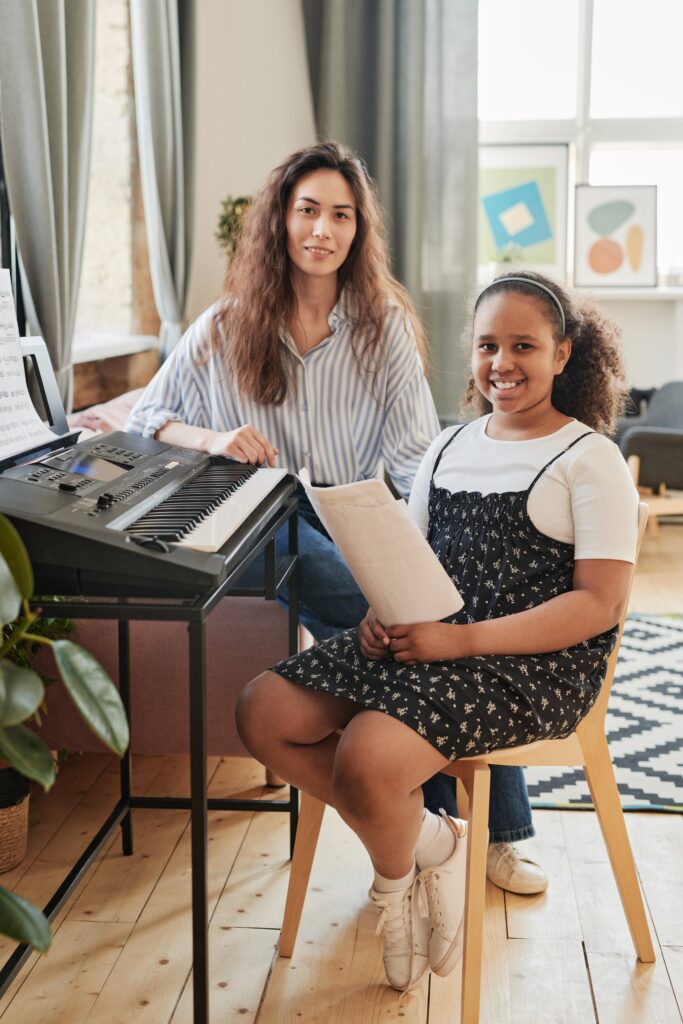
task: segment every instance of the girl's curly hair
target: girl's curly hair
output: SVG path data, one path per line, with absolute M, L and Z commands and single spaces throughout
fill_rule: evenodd
M 535 272 L 525 270 L 498 277 L 479 294 L 473 303 L 468 325 L 463 335 L 464 344 L 471 348 L 474 315 L 481 302 L 496 294 L 514 293 L 532 297 L 542 308 L 552 326 L 556 344 L 566 337 L 572 340 L 571 356 L 562 373 L 555 377 L 552 393 L 552 404 L 557 410 L 582 422 L 599 432 L 610 434 L 614 432 L 617 419 L 624 406 L 629 391 L 622 352 L 620 328 L 602 314 L 594 304 L 582 298 L 573 297 L 555 282 Z M 477 388 L 474 379 L 470 376 L 463 401 L 464 410 L 473 409 L 480 415 L 490 412 L 492 407 Z M 564 313 L 565 327 L 563 332 L 560 312 L 555 302 L 538 285 L 551 289 Z
M 372 378 L 379 368 L 377 356 L 387 313 L 387 299 L 402 308 L 423 359 L 426 363 L 426 343 L 423 330 L 407 292 L 391 274 L 381 212 L 375 186 L 360 159 L 348 148 L 331 140 L 297 151 L 276 168 L 243 216 L 239 238 L 212 325 L 211 351 L 227 349 L 228 363 L 241 393 L 264 404 L 281 405 L 293 384 L 293 357 L 279 339 L 282 328 L 289 325 L 295 313 L 296 300 L 290 277 L 290 262 L 287 251 L 286 215 L 291 192 L 300 177 L 319 170 L 335 170 L 343 176 L 355 197 L 357 229 L 348 256 L 338 272 L 338 285 L 352 290 L 354 319 L 361 330 L 353 351 L 358 365 Z

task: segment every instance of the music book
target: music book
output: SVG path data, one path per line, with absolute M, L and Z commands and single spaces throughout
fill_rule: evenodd
M 299 478 L 316 513 L 344 557 L 361 591 L 384 626 L 441 620 L 460 610 L 464 603 L 457 589 L 413 519 L 403 499 L 396 499 L 383 481 L 375 479 L 328 487 L 313 487 L 307 469 L 301 469 Z

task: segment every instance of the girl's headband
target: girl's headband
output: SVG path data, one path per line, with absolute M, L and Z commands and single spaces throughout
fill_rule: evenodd
M 507 277 L 497 279 L 491 282 L 480 291 L 475 301 L 475 309 L 486 292 L 497 285 L 507 283 L 521 283 L 535 287 L 541 290 L 549 296 L 558 309 L 561 318 L 562 336 L 565 336 L 566 328 L 565 313 L 558 297 L 551 289 L 544 284 L 532 279 L 519 276 L 505 276 Z

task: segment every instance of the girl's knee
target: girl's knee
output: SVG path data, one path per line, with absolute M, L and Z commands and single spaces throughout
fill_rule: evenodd
M 383 758 L 377 756 L 377 751 L 367 749 L 366 744 L 348 743 L 341 744 L 336 756 L 333 769 L 332 788 L 335 804 L 357 818 L 373 817 L 379 807 L 385 807 L 395 789 L 394 780 Z
M 235 714 L 237 730 L 241 740 L 250 752 L 254 753 L 254 749 L 269 730 L 270 715 L 277 704 L 275 693 L 277 676 L 268 670 L 249 682 L 240 693 L 235 706 Z

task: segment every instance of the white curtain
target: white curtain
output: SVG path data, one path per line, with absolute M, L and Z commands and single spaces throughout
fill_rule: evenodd
M 91 145 L 95 35 L 95 0 L 0 0 L 0 137 L 2 141 L 7 190 L 23 272 L 22 279 L 27 315 L 32 331 L 44 336 L 66 407 L 70 407 L 72 378 L 71 352 L 81 269 Z
M 131 25 L 136 117 L 143 197 L 152 282 L 156 305 L 161 320 L 160 347 L 162 359 L 168 356 L 181 337 L 189 267 L 190 185 L 189 181 L 191 114 L 193 0 L 131 0 Z
M 432 385 L 438 410 L 446 420 L 456 415 L 467 371 L 459 343 L 466 297 L 476 278 L 477 142 L 477 0 L 303 0 L 312 88 L 319 136 L 346 142 L 361 155 L 378 184 L 381 203 L 386 213 L 394 272 L 409 290 L 425 323 L 433 354 Z

